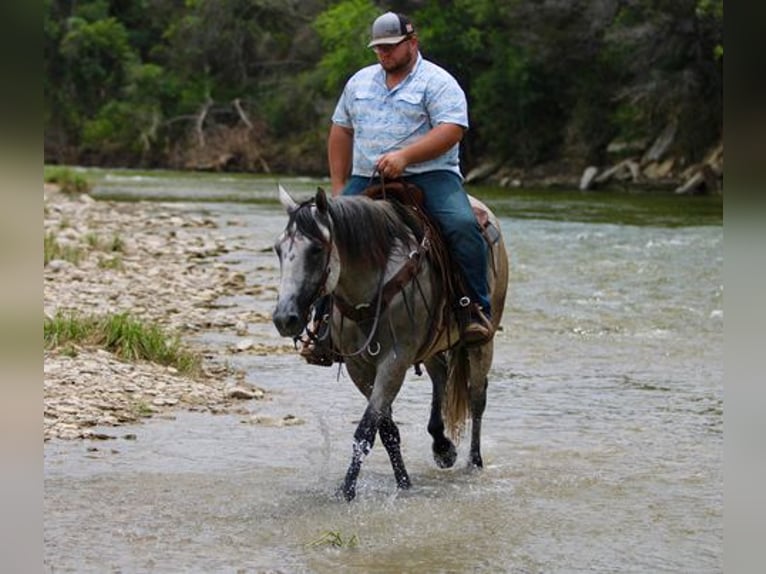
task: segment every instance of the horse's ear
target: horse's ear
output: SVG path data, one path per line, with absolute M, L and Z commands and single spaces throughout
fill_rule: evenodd
M 328 204 L 326 194 L 323 188 L 317 186 L 317 190 L 315 198 L 315 204 L 320 213 L 327 213 L 328 208 Z
M 294 199 L 292 198 L 281 184 L 278 184 L 279 194 L 279 198 L 281 203 L 288 212 L 292 211 L 298 207 L 298 206 Z

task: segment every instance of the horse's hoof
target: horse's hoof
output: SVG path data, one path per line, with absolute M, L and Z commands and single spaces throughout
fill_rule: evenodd
M 468 466 L 469 471 L 478 471 L 483 469 L 483 461 L 480 455 L 475 456 L 471 456 L 468 462 L 467 468 Z
M 344 484 L 337 489 L 335 493 L 336 498 L 341 499 L 341 498 L 348 502 L 350 502 L 355 498 L 356 494 L 355 486 L 348 486 Z
M 411 488 L 411 482 L 408 476 L 406 476 L 402 479 L 397 481 L 397 485 L 398 489 L 403 490 L 407 490 Z
M 455 446 L 450 442 L 447 448 L 442 451 L 433 450 L 434 459 L 438 467 L 443 469 L 452 467 L 457 459 L 457 452 Z

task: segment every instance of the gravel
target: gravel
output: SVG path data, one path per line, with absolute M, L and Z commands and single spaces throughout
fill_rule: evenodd
M 188 213 L 173 204 L 98 201 L 85 194 L 66 194 L 51 186 L 44 187 L 44 229 L 63 248 L 70 248 L 83 255 L 75 262 L 53 258 L 44 268 L 44 316 L 53 317 L 59 312 L 74 312 L 86 315 L 103 315 L 127 312 L 137 319 L 158 324 L 169 333 L 179 334 L 183 344 L 203 357 L 202 373 L 196 378 L 183 377 L 173 368 L 147 362 L 126 362 L 103 349 L 83 347 L 44 350 L 44 440 L 56 439 L 99 438 L 96 427 L 115 426 L 182 409 L 221 412 L 248 412 L 246 402 L 267 398 L 263 390 L 244 382 L 244 373 L 235 371 L 221 356 L 236 353 L 276 354 L 294 352 L 292 345 L 274 341 L 259 342 L 246 336 L 230 347 L 210 349 L 195 348 L 190 336 L 207 330 L 230 331 L 234 339 L 247 334 L 249 324 L 270 322 L 269 313 L 221 308 L 215 301 L 224 296 L 239 294 L 275 297 L 273 285 L 248 286 L 244 275 L 219 262 L 220 256 L 243 245 L 221 233 L 215 220 Z

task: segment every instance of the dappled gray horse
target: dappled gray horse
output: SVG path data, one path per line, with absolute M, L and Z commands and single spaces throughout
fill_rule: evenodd
M 447 300 L 441 264 L 434 261 L 430 237 L 411 209 L 396 201 L 374 200 L 364 196 L 328 198 L 320 188 L 314 198 L 299 204 L 280 186 L 280 199 L 289 216 L 287 226 L 274 245 L 281 267 L 278 301 L 272 320 L 282 336 L 299 338 L 307 326 L 314 303 L 324 295 L 332 294 L 335 302 L 330 323 L 333 342 L 353 381 L 369 402 L 354 435 L 352 459 L 340 491 L 347 500 L 353 499 L 363 458 L 371 451 L 377 433 L 388 453 L 398 487 L 409 488 L 410 480 L 400 452 L 400 434 L 392 416 L 392 404 L 411 365 L 424 365 L 432 381 L 433 390 L 428 432 L 432 435 L 435 464 L 443 468 L 451 467 L 458 456 L 453 442 L 445 434 L 445 422 L 454 440 L 460 433 L 469 414 L 472 420 L 469 465 L 478 469 L 483 465 L 480 449 L 481 421 L 486 402 L 487 376 L 493 357 L 493 341 L 471 347 L 460 342 L 457 314 L 451 312 L 452 302 Z M 491 229 L 489 274 L 493 325 L 496 329 L 502 317 L 508 281 L 508 258 L 496 218 L 485 210 Z

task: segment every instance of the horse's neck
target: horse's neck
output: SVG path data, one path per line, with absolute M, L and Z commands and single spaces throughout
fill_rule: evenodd
M 341 266 L 341 271 L 335 293 L 353 305 L 367 304 L 374 300 L 379 293 L 381 288 L 399 269 L 406 259 L 406 248 L 398 246 L 393 249 L 384 269 L 377 269 L 373 270 L 360 268 L 351 264 L 345 264 Z
M 337 286 L 335 290 L 335 294 L 341 297 L 354 306 L 367 303 L 373 300 L 378 291 L 379 279 L 379 274 L 354 275 L 349 273 L 341 273 Z

